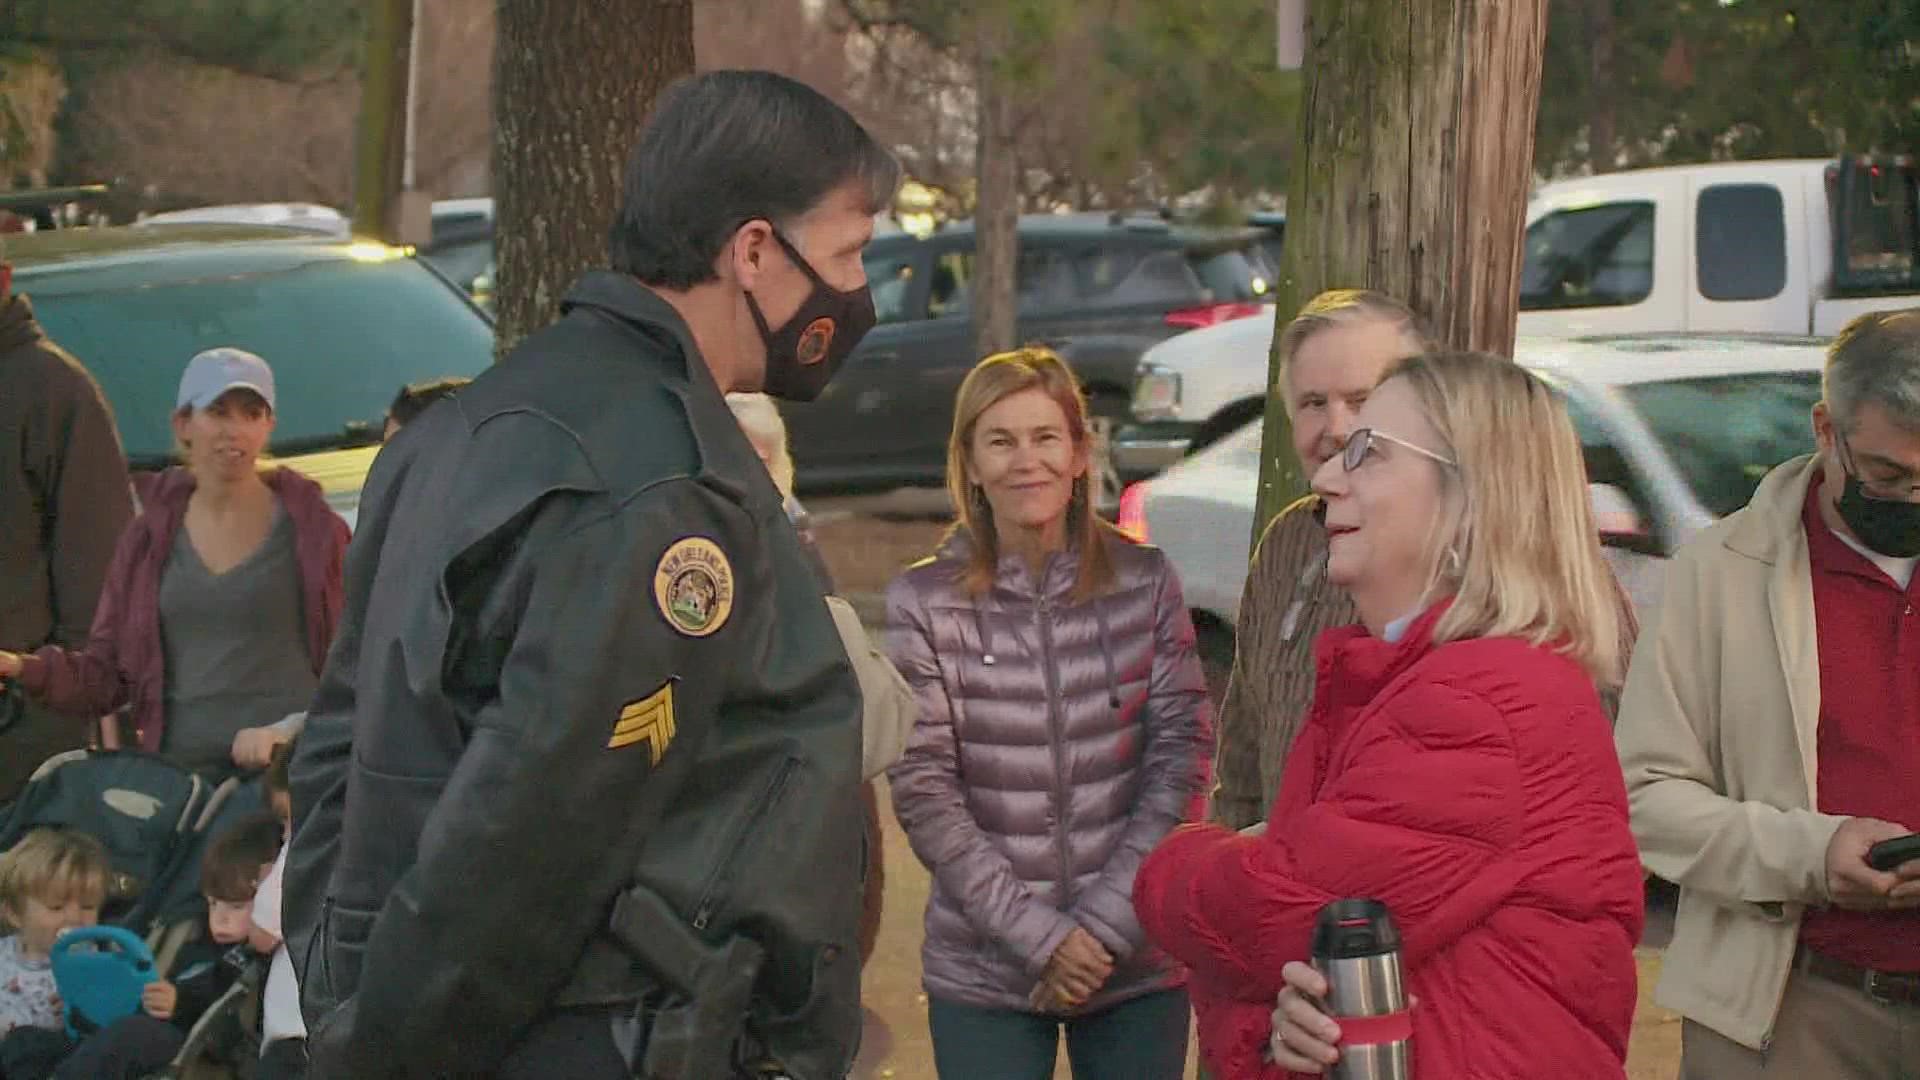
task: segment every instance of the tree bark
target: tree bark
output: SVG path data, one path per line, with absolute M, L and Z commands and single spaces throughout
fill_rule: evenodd
M 362 70 L 360 111 L 357 128 L 351 216 L 355 232 L 392 243 L 401 241 L 397 210 L 402 181 L 409 65 L 412 43 L 413 0 L 378 0 L 370 6 L 367 45 Z
M 983 32 L 976 55 L 978 115 L 976 159 L 977 203 L 975 214 L 976 251 L 971 295 L 975 353 L 979 358 L 1016 347 L 1016 273 L 1018 253 L 1019 165 L 1013 110 L 1015 103 L 1003 75 L 996 71 L 994 60 L 1000 50 L 991 46 L 991 37 Z
M 1365 286 L 1408 301 L 1442 345 L 1511 354 L 1515 330 L 1526 199 L 1529 188 L 1547 16 L 1547 0 L 1312 0 L 1309 12 L 1301 134 L 1288 193 L 1288 227 L 1275 315 L 1282 326 L 1305 301 L 1326 288 Z M 1277 380 L 1277 353 L 1272 357 L 1255 534 L 1303 488 Z
M 576 0 L 499 0 L 494 73 L 493 181 L 496 201 L 497 355 L 502 355 L 528 333 L 553 319 L 564 293 L 585 270 L 606 265 L 609 227 L 619 202 L 625 162 L 657 95 L 674 80 L 694 71 L 691 0 L 631 0 L 613 5 Z

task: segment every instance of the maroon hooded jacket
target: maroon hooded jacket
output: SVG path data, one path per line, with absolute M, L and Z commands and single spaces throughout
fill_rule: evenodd
M 103 586 L 86 647 L 74 651 L 48 645 L 26 658 L 18 680 L 27 692 L 54 709 L 88 719 L 127 708 L 142 749 L 157 753 L 165 731 L 164 660 L 158 607 L 161 578 L 196 482 L 185 468 L 172 468 L 139 484 L 144 509 L 121 536 Z M 322 668 L 343 603 L 342 572 L 350 532 L 345 522 L 329 507 L 317 482 L 289 469 L 280 467 L 263 476 L 293 522 L 309 656 L 316 676 Z

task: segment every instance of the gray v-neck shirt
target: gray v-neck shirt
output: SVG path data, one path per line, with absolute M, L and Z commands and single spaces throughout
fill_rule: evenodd
M 158 608 L 165 663 L 165 731 L 160 752 L 168 759 L 196 771 L 216 772 L 231 768 L 231 742 L 240 729 L 268 724 L 307 707 L 317 682 L 310 662 L 292 520 L 276 502 L 274 522 L 266 540 L 240 563 L 221 575 L 211 574 L 195 549 L 184 524 L 179 528 L 161 579 Z

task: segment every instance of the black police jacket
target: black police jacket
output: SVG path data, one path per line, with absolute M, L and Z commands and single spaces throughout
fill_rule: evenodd
M 798 1080 L 841 1078 L 850 1067 L 859 1033 L 857 930 L 865 856 L 859 793 L 861 699 L 855 677 L 781 501 L 675 311 L 629 277 L 595 272 L 568 294 L 562 318 L 397 435 L 372 467 L 346 569 L 347 606 L 292 767 L 296 827 L 286 873 L 286 940 L 298 972 L 317 1077 L 486 1076 L 534 1020 L 555 1008 L 640 1002 L 651 1023 L 640 1075 L 715 1080 L 720 1056 L 764 1056 Z

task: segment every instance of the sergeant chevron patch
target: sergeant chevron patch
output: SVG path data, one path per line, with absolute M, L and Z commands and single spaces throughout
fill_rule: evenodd
M 669 681 L 653 694 L 622 706 L 606 747 L 617 750 L 643 741 L 648 744 L 652 764 L 657 766 L 675 737 L 676 729 L 673 701 L 673 683 Z

